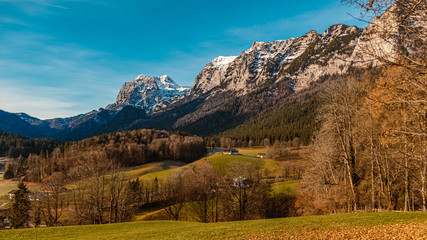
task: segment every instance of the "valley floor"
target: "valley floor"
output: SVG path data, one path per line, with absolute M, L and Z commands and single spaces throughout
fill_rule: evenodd
M 409 213 L 399 212 L 382 212 L 378 213 L 362 213 L 331 215 L 300 217 L 275 219 L 211 223 L 206 224 L 192 222 L 170 221 L 149 221 L 114 224 L 79 226 L 32 229 L 12 230 L 6 230 L 0 231 L 0 239 L 89 239 L 93 240 L 102 239 L 204 239 L 427 239 L 427 213 L 413 212 Z

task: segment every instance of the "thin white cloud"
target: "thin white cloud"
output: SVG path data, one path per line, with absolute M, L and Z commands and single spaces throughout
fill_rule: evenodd
M 54 44 L 50 36 L 25 32 L 6 32 L 0 38 L 0 109 L 13 112 L 25 112 L 41 118 L 63 117 L 77 114 L 104 107 L 108 104 L 114 102 L 117 93 L 124 81 L 128 81 L 131 79 L 122 79 L 122 74 L 107 65 L 103 65 L 103 59 L 109 56 L 109 53 L 90 50 L 77 45 L 64 43 L 60 45 Z
M 46 6 L 57 8 L 59 8 L 68 10 L 71 9 L 67 7 L 54 4 L 46 4 Z
M 9 24 L 13 24 L 27 27 L 31 27 L 31 25 L 20 20 L 15 18 L 3 16 L 0 16 L 0 23 Z
M 113 83 L 107 82 L 110 80 L 120 81 L 120 77 L 116 76 L 109 76 L 100 74 L 99 77 L 107 80 L 106 82 L 95 82 L 91 78 L 85 84 L 81 82 L 73 84 L 73 82 L 69 83 L 68 86 L 55 86 L 54 82 L 51 86 L 40 86 L 40 83 L 35 82 L 34 84 L 30 83 L 31 79 L 10 79 L 0 78 L 0 109 L 10 112 L 24 112 L 41 119 L 72 116 L 103 107 L 110 103 L 114 102 L 117 93 L 120 88 L 116 86 L 112 87 Z M 82 75 L 88 75 L 83 70 Z M 60 79 L 59 82 L 64 80 Z
M 75 103 L 59 100 L 53 95 L 60 94 L 61 90 L 59 89 L 48 89 L 41 87 L 32 86 L 28 88 L 18 88 L 11 86 L 5 86 L 3 83 L 0 92 L 0 109 L 11 112 L 24 112 L 43 119 L 52 118 L 60 116 L 65 117 L 71 115 L 79 114 L 79 111 L 75 109 L 76 105 Z
M 0 4 L 11 4 L 15 6 L 20 9 L 23 13 L 34 16 L 39 16 L 48 14 L 53 13 L 55 13 L 55 8 L 56 10 L 58 9 L 69 10 L 69 8 L 65 6 L 67 3 L 74 2 L 80 2 L 85 0 L 0 0 Z

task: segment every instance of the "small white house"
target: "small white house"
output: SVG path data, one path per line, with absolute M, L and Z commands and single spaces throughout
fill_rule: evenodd
M 223 151 L 223 154 L 230 155 L 238 155 L 239 153 L 238 149 L 227 149 Z

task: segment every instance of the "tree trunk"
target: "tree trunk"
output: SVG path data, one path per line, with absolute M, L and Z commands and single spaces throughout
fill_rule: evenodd
M 405 152 L 405 156 L 404 158 L 405 166 L 404 173 L 405 171 L 404 188 L 404 198 L 405 196 L 404 203 L 404 211 L 409 211 L 410 209 L 409 189 L 409 178 L 408 163 L 408 159 L 406 155 L 406 150 Z
M 371 165 L 371 211 L 374 211 L 375 207 L 375 190 L 374 167 L 374 160 L 375 156 L 374 151 L 373 134 L 372 125 L 372 115 L 370 114 L 371 125 L 370 128 L 370 145 Z M 371 107 L 370 110 L 371 112 Z
M 426 185 L 427 163 L 426 165 L 422 159 L 420 171 L 421 175 L 421 187 L 420 192 L 421 190 L 422 204 L 422 211 L 425 212 L 427 211 L 426 206 Z

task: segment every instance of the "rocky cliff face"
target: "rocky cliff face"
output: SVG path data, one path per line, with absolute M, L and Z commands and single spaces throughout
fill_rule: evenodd
M 325 74 L 330 74 L 339 73 L 344 68 L 350 65 L 349 59 L 356 45 L 357 38 L 362 30 L 356 27 L 340 24 L 331 26 L 322 35 L 313 30 L 300 37 L 270 42 L 254 42 L 252 46 L 237 57 L 220 57 L 215 59 L 210 63 L 206 65 L 196 78 L 191 93 L 197 97 L 212 90 L 220 91 L 229 90 L 236 92 L 240 96 L 256 90 L 268 84 L 272 84 L 283 79 L 291 79 L 294 90 L 298 91 L 308 87 L 311 82 L 316 81 Z
M 350 26 L 339 24 L 330 27 L 307 47 L 304 53 L 297 59 L 296 59 L 287 66 L 282 66 L 282 78 L 289 78 L 295 92 L 296 91 L 301 91 L 308 88 L 313 83 L 327 76 L 338 74 L 345 74 L 347 71 L 353 64 L 351 57 L 357 44 L 357 41 L 363 30 L 354 26 Z
M 145 110 L 148 113 L 155 112 L 166 107 L 181 98 L 190 91 L 188 90 L 190 89 L 181 87 L 173 81 L 173 79 L 166 75 L 159 77 L 153 77 L 142 75 L 140 75 L 132 81 L 124 83 L 118 95 L 115 103 L 107 106 L 107 109 L 112 110 L 117 110 L 128 105 Z
M 190 92 L 191 95 L 196 95 L 205 93 L 218 86 L 221 84 L 221 80 L 223 79 L 228 67 L 237 57 L 233 56 L 223 57 L 225 56 L 219 56 L 213 60 L 213 61 L 206 65 L 196 78 L 193 86 Z
M 395 3 L 385 12 L 373 20 L 370 25 L 365 28 L 358 42 L 352 57 L 354 64 L 360 67 L 364 67 L 370 65 L 377 66 L 387 62 L 392 63 L 396 61 L 400 55 L 414 59 L 420 59 L 420 62 L 425 62 L 425 58 L 427 33 L 427 12 L 425 9 L 427 5 L 424 0 L 424 5 L 421 4 L 411 10 L 410 14 L 403 9 L 399 8 Z

